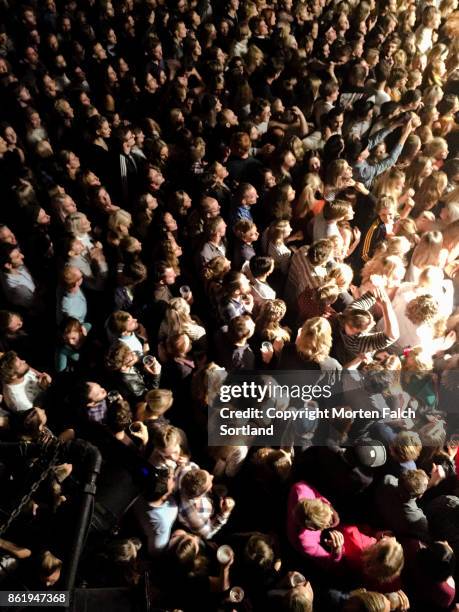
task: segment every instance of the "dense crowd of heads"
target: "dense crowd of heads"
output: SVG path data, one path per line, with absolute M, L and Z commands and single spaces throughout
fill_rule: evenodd
M 103 0 L 32 0 L 26 3 L 0 2 L 0 319 L 1 441 L 37 442 L 45 460 L 0 456 L 1 516 L 4 521 L 28 485 L 39 478 L 54 449 L 60 456 L 0 541 L 0 579 L 10 588 L 59 589 L 71 554 L 66 537 L 79 484 L 78 465 L 61 450 L 78 437 L 100 447 L 106 472 L 148 466 L 152 473 L 114 533 L 90 539 L 79 568 L 78 585 L 138 588 L 145 569 L 152 606 L 160 610 L 434 611 L 455 609 L 455 554 L 459 554 L 459 487 L 456 474 L 459 422 L 454 412 L 458 390 L 459 222 L 459 19 L 456 0 L 244 0 Z M 213 376 L 246 372 L 313 371 L 339 382 L 340 391 L 328 405 L 381 411 L 414 408 L 414 418 L 335 419 L 303 425 L 300 440 L 260 446 L 250 434 L 236 445 L 208 446 L 208 416 L 214 396 Z

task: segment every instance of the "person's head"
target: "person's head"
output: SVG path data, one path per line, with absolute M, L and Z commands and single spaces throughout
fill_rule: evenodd
M 183 447 L 186 442 L 183 432 L 174 426 L 169 425 L 165 427 L 154 429 L 152 435 L 152 443 L 154 450 L 154 458 L 157 463 L 163 463 L 168 461 L 177 462 L 182 456 L 186 455 L 186 448 Z
M 439 306 L 436 299 L 429 295 L 421 295 L 415 298 L 414 298 L 407 304 L 405 312 L 406 317 L 415 325 L 418 326 L 426 324 L 433 325 L 439 316 Z
M 109 230 L 116 234 L 120 236 L 126 236 L 129 234 L 129 230 L 132 224 L 132 219 L 131 214 L 124 210 L 120 209 L 110 214 L 108 218 L 107 225 Z
M 128 347 L 124 342 L 118 341 L 111 345 L 107 354 L 106 363 L 107 368 L 116 372 L 126 371 L 133 367 L 138 360 L 137 354 Z
M 106 423 L 108 427 L 113 434 L 119 434 L 126 431 L 132 422 L 132 413 L 129 404 L 126 400 L 119 399 L 110 403 L 108 407 L 106 419 Z
M 332 344 L 332 331 L 331 326 L 327 319 L 320 317 L 315 317 L 305 321 L 297 338 L 296 343 L 296 351 L 306 360 L 320 362 L 329 356 Z
M 84 213 L 74 212 L 75 213 L 68 214 L 65 219 L 65 227 L 68 232 L 77 236 L 84 235 L 91 231 L 91 224 L 87 217 Z
M 222 256 L 217 256 L 205 264 L 202 272 L 203 276 L 206 281 L 221 281 L 225 275 L 231 268 L 231 263 L 226 257 Z
M 228 325 L 228 333 L 229 337 L 233 343 L 241 343 L 246 341 L 253 336 L 255 329 L 255 324 L 253 320 L 249 315 L 245 314 L 246 315 L 240 315 L 232 318 Z
M 174 268 L 164 261 L 158 261 L 155 267 L 155 279 L 157 284 L 169 286 L 174 284 L 177 277 L 177 273 Z
M 269 240 L 275 244 L 283 242 L 289 237 L 292 232 L 292 228 L 289 220 L 285 219 L 275 221 L 270 225 L 269 230 Z
M 446 140 L 440 137 L 436 137 L 431 140 L 425 145 L 423 150 L 423 154 L 428 157 L 438 161 L 446 160 L 449 152 L 448 147 Z
M 38 560 L 38 572 L 40 583 L 46 588 L 52 588 L 60 579 L 63 562 L 48 550 L 46 550 L 39 555 Z
M 352 282 L 353 276 L 353 269 L 348 264 L 340 263 L 335 266 L 330 271 L 328 275 L 328 279 L 336 284 L 341 291 L 347 290 Z
M 374 320 L 372 314 L 365 310 L 347 307 L 342 314 L 341 320 L 343 329 L 346 335 L 351 336 L 368 332 L 374 325 Z
M 64 319 L 61 325 L 61 337 L 63 342 L 68 346 L 78 348 L 86 336 L 87 333 L 86 330 L 81 323 L 76 318 L 69 317 Z
M 220 239 L 225 237 L 227 225 L 224 220 L 222 216 L 215 216 L 217 217 L 208 218 L 205 224 L 204 233 L 207 240 Z
M 138 328 L 138 322 L 130 313 L 126 311 L 118 310 L 111 314 L 108 320 L 108 327 L 112 333 L 119 337 L 123 336 L 127 336 L 135 332 Z
M 390 612 L 391 608 L 391 604 L 388 598 L 383 594 L 376 592 L 368 591 L 364 589 L 353 591 L 343 608 L 343 612 Z
M 254 222 L 250 220 L 246 219 L 239 219 L 235 224 L 233 230 L 235 235 L 243 242 L 250 244 L 258 240 L 259 234 L 256 226 Z
M 77 267 L 70 265 L 65 265 L 62 271 L 60 279 L 64 291 L 69 292 L 77 291 L 83 283 L 83 276 L 81 272 Z
M 431 354 L 429 352 L 429 347 L 416 346 L 408 349 L 403 365 L 403 372 L 412 372 L 416 373 L 423 372 L 428 372 L 433 370 L 433 362 Z
M 417 469 L 413 469 L 409 470 L 404 470 L 399 477 L 399 488 L 407 495 L 411 498 L 420 498 L 425 492 L 427 490 L 429 479 L 427 475 L 423 470 Z
M 246 206 L 251 206 L 255 205 L 258 199 L 258 195 L 257 191 L 254 186 L 248 183 L 243 183 L 239 185 L 236 195 L 236 199 L 241 205 Z
M 323 216 L 326 221 L 331 222 L 336 222 L 344 220 L 344 219 L 349 220 L 353 217 L 353 209 L 350 203 L 340 200 L 336 200 L 333 202 L 326 202 L 323 209 Z
M 213 476 L 205 470 L 195 468 L 186 472 L 181 481 L 180 492 L 189 499 L 195 499 L 203 496 L 211 490 L 213 482 Z
M 441 15 L 437 8 L 431 5 L 425 7 L 422 13 L 422 24 L 424 27 L 436 30 L 439 26 L 441 21 Z
M 311 583 L 305 579 L 294 586 L 290 588 L 284 596 L 281 603 L 282 609 L 286 612 L 313 612 L 313 601 L 314 595 Z M 296 573 L 297 576 L 302 576 L 298 573 Z
M 254 279 L 265 278 L 271 274 L 274 269 L 274 261 L 271 257 L 261 256 L 255 256 L 250 260 L 249 265 L 250 271 Z
M 18 332 L 22 329 L 23 325 L 23 317 L 19 314 L 15 312 L 8 310 L 0 310 L 0 334 L 5 335 L 14 334 Z
M 173 403 L 173 395 L 171 390 L 167 389 L 152 389 L 146 393 L 145 398 L 146 405 L 143 414 L 143 418 L 140 420 L 147 420 L 150 418 L 154 419 L 162 416 L 169 410 Z
M 295 513 L 298 524 L 304 529 L 317 531 L 321 531 L 330 527 L 333 520 L 333 510 L 330 504 L 327 503 L 320 499 L 301 499 L 298 503 L 295 509 Z
M 325 264 L 329 261 L 333 254 L 334 246 L 331 241 L 326 239 L 322 239 L 315 242 L 308 248 L 307 256 L 309 260 L 313 266 L 321 266 Z
M 409 461 L 416 461 L 420 454 L 422 448 L 422 444 L 419 436 L 416 432 L 404 431 L 400 431 L 390 444 L 390 452 L 394 460 L 401 464 Z
M 223 277 L 223 291 L 226 296 L 230 298 L 237 298 L 250 292 L 251 288 L 250 283 L 247 277 L 241 272 L 231 270 Z
M 143 495 L 147 502 L 154 503 L 160 503 L 166 501 L 172 494 L 174 490 L 174 471 L 168 468 L 158 469 L 150 485 L 144 490 Z
M 233 135 L 231 142 L 231 150 L 234 155 L 238 157 L 247 157 L 252 146 L 250 136 L 245 132 L 238 132 Z
M 388 224 L 394 221 L 397 211 L 396 204 L 394 200 L 391 196 L 382 196 L 377 202 L 375 207 L 375 211 L 383 223 Z
M 2 224 L 1 226 L 0 224 L 0 244 L 8 244 L 13 246 L 17 246 L 17 240 L 14 234 L 11 230 L 7 225 Z
M 10 384 L 22 379 L 25 374 L 29 371 L 30 367 L 27 362 L 19 357 L 15 351 L 8 351 L 0 358 L 0 380 L 5 384 Z
M 352 178 L 352 168 L 346 160 L 342 159 L 334 159 L 329 165 L 327 169 L 326 184 L 330 186 L 330 187 L 341 188 L 343 181 L 345 181 Z
M 265 300 L 262 305 L 257 320 L 257 327 L 259 327 L 261 331 L 277 327 L 284 317 L 287 311 L 286 303 L 280 299 L 276 299 L 272 300 Z
M 368 578 L 376 580 L 380 582 L 389 582 L 399 576 L 404 566 L 404 556 L 403 549 L 399 542 L 393 537 L 386 537 L 381 539 L 366 549 L 362 554 L 363 568 L 363 572 Z
M 0 254 L 0 268 L 6 273 L 13 273 L 17 270 L 23 265 L 24 261 L 24 256 L 22 252 L 17 245 L 11 244 L 6 243 L 6 244 L 1 245 Z

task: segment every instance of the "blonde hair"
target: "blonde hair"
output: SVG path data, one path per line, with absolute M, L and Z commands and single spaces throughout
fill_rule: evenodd
M 362 554 L 363 568 L 365 575 L 380 582 L 388 582 L 394 579 L 400 575 L 404 565 L 404 555 L 402 545 L 393 538 L 388 538 L 386 537 L 376 542 L 365 550 Z
M 374 257 L 366 263 L 362 271 L 362 284 L 363 284 L 369 281 L 372 275 L 378 275 L 384 277 L 387 283 L 394 279 L 396 272 L 406 268 L 405 267 L 401 258 L 395 255 L 382 255 L 384 256 Z
M 179 297 L 171 299 L 167 306 L 165 318 L 169 334 L 179 334 L 186 331 L 187 326 L 193 323 L 193 321 L 190 315 L 190 306 L 183 298 Z
M 433 367 L 433 362 L 432 357 L 427 354 L 421 346 L 416 346 L 411 348 L 409 352 L 409 360 L 406 360 L 403 365 L 403 369 L 405 372 L 410 371 L 418 372 L 427 371 L 432 371 Z
M 125 226 L 130 227 L 132 223 L 132 217 L 130 213 L 122 209 L 120 209 L 110 214 L 108 218 L 107 224 L 107 228 L 118 235 L 120 226 Z
M 444 246 L 442 233 L 438 231 L 429 231 L 431 232 L 426 232 L 422 235 L 419 243 L 414 250 L 411 260 L 411 264 L 419 268 L 423 268 L 429 265 L 438 265 L 441 252 Z
M 40 554 L 40 567 L 41 571 L 45 576 L 49 576 L 57 570 L 62 568 L 63 562 L 48 550 L 45 551 Z
M 402 259 L 409 252 L 412 247 L 411 241 L 404 236 L 392 236 L 379 244 L 376 248 L 374 255 L 374 257 L 391 256 L 396 256 Z
M 405 312 L 407 318 L 414 324 L 418 326 L 426 323 L 429 324 L 433 324 L 438 317 L 439 311 L 438 303 L 431 295 L 421 295 L 414 298 L 407 304 Z
M 423 153 L 428 157 L 436 159 L 438 155 L 448 147 L 447 143 L 445 139 L 441 137 L 435 137 L 427 143 L 424 147 Z
M 335 266 L 332 269 L 328 274 L 328 278 L 334 281 L 340 289 L 344 289 L 348 287 L 351 283 L 353 278 L 354 273 L 352 267 L 344 263 L 340 263 Z
M 314 173 L 307 173 L 304 179 L 304 185 L 298 198 L 293 214 L 295 218 L 300 218 L 313 209 L 316 199 L 315 195 L 317 191 L 323 192 L 324 186 L 322 181 L 318 175 Z
M 320 531 L 329 527 L 332 519 L 333 513 L 331 506 L 320 499 L 300 499 L 295 510 L 296 517 L 299 523 L 306 529 Z
M 422 447 L 421 439 L 417 433 L 408 431 L 400 431 L 390 444 L 390 450 L 393 457 L 399 462 L 415 461 L 419 457 Z
M 315 317 L 305 321 L 302 327 L 296 343 L 297 352 L 306 360 L 320 362 L 329 356 L 330 351 L 332 344 L 332 331 L 331 326 L 327 319 L 320 317 Z
M 277 339 L 281 339 L 287 342 L 290 340 L 290 334 L 288 330 L 280 326 L 280 323 L 286 313 L 287 309 L 285 302 L 280 299 L 275 299 L 273 300 L 265 300 L 262 305 L 258 316 L 256 320 L 256 328 L 260 336 L 263 340 L 272 341 Z
M 276 245 L 276 244 L 282 243 L 286 236 L 287 228 L 291 228 L 289 220 L 284 219 L 275 221 L 269 226 L 268 235 L 268 241 Z
M 65 218 L 65 227 L 67 231 L 75 236 L 81 234 L 81 224 L 83 220 L 88 220 L 87 216 L 83 213 L 79 212 L 74 212 L 76 213 L 72 213 Z
M 405 179 L 405 172 L 399 168 L 393 167 L 381 175 L 377 180 L 373 190 L 373 194 L 377 199 L 385 195 L 393 197 L 396 202 L 399 196 L 400 197 L 402 190 L 397 184 L 401 179 Z
M 446 173 L 441 171 L 434 171 L 431 175 L 425 178 L 422 184 L 422 188 L 415 193 L 414 200 L 416 205 L 413 214 L 419 213 L 424 210 L 432 209 L 438 202 L 443 193 L 447 187 L 448 181 Z
M 197 402 L 203 406 L 209 406 L 217 396 L 219 392 L 222 379 L 220 376 L 216 376 L 214 372 L 221 371 L 225 376 L 225 372 L 214 362 L 209 362 L 203 367 L 199 369 L 193 374 L 191 384 L 191 396 L 194 401 Z M 206 420 L 208 415 L 203 415 Z

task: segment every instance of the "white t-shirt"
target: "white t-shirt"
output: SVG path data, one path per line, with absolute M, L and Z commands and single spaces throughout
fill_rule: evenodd
M 133 332 L 132 334 L 125 336 L 120 336 L 118 339 L 129 347 L 132 351 L 141 355 L 143 354 L 143 344 Z
M 11 411 L 16 412 L 28 410 L 34 407 L 35 399 L 43 392 L 39 384 L 37 375 L 30 369 L 25 375 L 23 381 L 17 384 L 3 384 L 3 394 L 6 405 Z

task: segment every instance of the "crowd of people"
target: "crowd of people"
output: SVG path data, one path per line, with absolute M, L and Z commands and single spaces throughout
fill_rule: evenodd
M 137 0 L 0 1 L 0 379 L 2 386 L 0 441 L 37 443 L 45 455 L 78 438 L 100 447 L 105 469 L 146 464 L 153 471 L 116 528 L 89 542 L 80 564 L 76 585 L 137 588 L 146 568 L 151 605 L 157 610 L 434 611 L 457 609 L 455 556 L 459 554 L 459 486 L 456 473 L 459 421 L 454 412 L 458 398 L 459 212 L 459 14 L 456 0 Z M 343 381 L 334 405 L 379 410 L 412 407 L 415 419 L 336 419 L 308 425 L 291 445 L 258 446 L 253 438 L 219 447 L 207 444 L 213 375 L 257 372 L 274 378 L 277 371 L 311 371 Z M 39 458 L 11 461 L 0 453 L 1 523 L 5 522 L 30 484 L 40 481 L 0 540 L 0 585 L 59 590 L 70 554 L 63 532 L 70 531 L 69 509 L 78 494 L 78 465 L 70 460 L 57 461 L 58 449 L 50 468 Z

